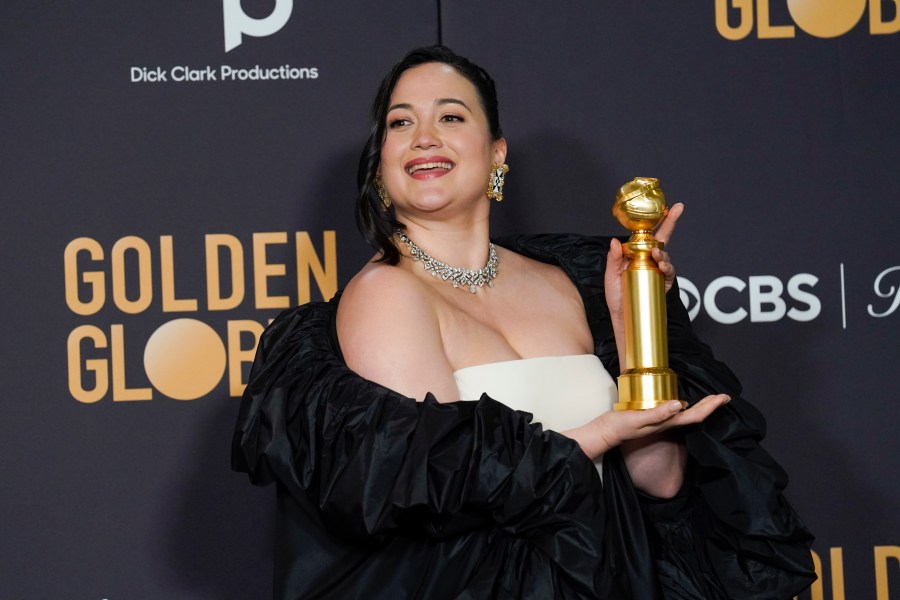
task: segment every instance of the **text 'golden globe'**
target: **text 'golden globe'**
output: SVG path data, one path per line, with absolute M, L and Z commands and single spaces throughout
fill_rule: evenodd
M 776 39 L 795 38 L 797 28 L 810 35 L 821 38 L 833 38 L 844 35 L 853 29 L 861 22 L 868 6 L 868 32 L 873 35 L 888 35 L 900 32 L 900 0 L 801 0 L 785 0 L 790 19 L 777 7 L 785 5 L 780 0 L 776 3 L 771 0 L 715 0 L 715 25 L 720 35 L 726 39 L 735 41 L 747 38 L 755 28 L 758 39 Z

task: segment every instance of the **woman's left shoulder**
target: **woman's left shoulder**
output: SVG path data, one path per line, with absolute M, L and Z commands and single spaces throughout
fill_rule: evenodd
M 515 289 L 516 294 L 529 299 L 529 303 L 533 306 L 548 305 L 555 305 L 563 301 L 581 310 L 581 299 L 576 286 L 565 270 L 558 264 L 542 261 L 505 248 L 497 251 L 502 263 L 510 278 L 509 286 Z
M 511 249 L 505 248 L 500 248 L 497 252 L 501 262 L 507 266 L 508 271 L 525 277 L 532 278 L 536 277 L 548 280 L 548 282 L 560 283 L 564 281 L 569 281 L 563 269 L 557 264 L 536 259 Z

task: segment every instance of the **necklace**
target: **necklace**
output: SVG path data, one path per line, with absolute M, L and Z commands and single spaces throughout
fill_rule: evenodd
M 494 287 L 493 280 L 497 277 L 499 260 L 493 244 L 489 242 L 489 254 L 487 262 L 483 268 L 475 270 L 450 266 L 432 257 L 420 248 L 401 231 L 397 231 L 399 239 L 409 247 L 410 253 L 414 261 L 421 262 L 423 266 L 435 278 L 439 277 L 443 280 L 451 283 L 455 289 L 461 286 L 468 287 L 468 291 L 473 294 L 486 284 L 490 287 Z

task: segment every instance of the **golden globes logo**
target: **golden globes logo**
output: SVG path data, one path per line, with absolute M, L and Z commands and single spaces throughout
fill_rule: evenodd
M 715 19 L 717 30 L 724 38 L 734 41 L 746 38 L 755 29 L 759 39 L 795 38 L 797 26 L 809 35 L 821 38 L 832 38 L 846 34 L 861 21 L 868 4 L 868 31 L 874 35 L 892 34 L 900 31 L 900 0 L 845 0 L 786 0 L 787 9 L 794 24 L 773 24 L 770 9 L 772 0 L 715 0 Z M 893 15 L 884 10 L 886 4 L 893 3 Z
M 248 280 L 252 280 L 252 302 L 255 309 L 284 309 L 311 301 L 314 281 L 322 298 L 330 299 L 337 290 L 337 256 L 335 231 L 323 231 L 321 259 L 308 232 L 296 232 L 292 237 L 286 232 L 253 233 L 249 253 L 240 239 L 230 234 L 207 234 L 204 239 L 203 277 L 190 277 L 205 282 L 205 298 L 188 296 L 176 289 L 176 266 L 184 263 L 176 259 L 173 236 L 162 235 L 154 244 L 134 235 L 118 239 L 108 252 L 99 241 L 84 236 L 70 241 L 64 252 L 65 292 L 67 306 L 75 314 L 95 321 L 76 326 L 67 337 L 68 387 L 73 398 L 83 403 L 94 403 L 111 395 L 113 401 L 152 400 L 154 390 L 176 400 L 193 400 L 207 395 L 217 387 L 227 373 L 229 395 L 238 396 L 244 391 L 243 367 L 252 361 L 266 323 L 247 319 L 228 319 L 223 334 L 198 318 L 178 317 L 161 324 L 143 342 L 143 372 L 150 386 L 126 382 L 126 364 L 133 365 L 142 340 L 124 323 L 97 322 L 102 309 L 117 311 L 116 321 L 125 321 L 128 315 L 144 314 L 156 308 L 164 314 L 226 311 L 240 308 L 247 298 Z M 271 292 L 274 280 L 288 278 L 289 265 L 296 276 L 295 296 Z M 294 258 L 272 258 L 279 252 Z

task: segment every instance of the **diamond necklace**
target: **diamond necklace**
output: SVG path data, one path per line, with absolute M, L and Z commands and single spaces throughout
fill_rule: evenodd
M 489 254 L 487 262 L 483 268 L 475 270 L 450 266 L 432 257 L 420 248 L 401 231 L 397 231 L 399 239 L 407 245 L 413 260 L 421 262 L 423 266 L 435 278 L 439 277 L 443 280 L 451 283 L 454 287 L 467 286 L 469 292 L 473 294 L 486 284 L 490 287 L 494 287 L 493 281 L 497 276 L 497 269 L 499 260 L 493 244 L 489 242 Z

